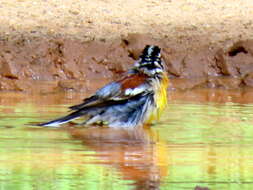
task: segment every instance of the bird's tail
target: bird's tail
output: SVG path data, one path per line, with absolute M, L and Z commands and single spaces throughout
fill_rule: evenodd
M 39 124 L 37 125 L 40 126 L 54 127 L 58 127 L 56 126 L 66 123 L 79 117 L 83 115 L 80 111 L 75 111 L 77 112 L 74 112 L 66 116 L 62 117 L 59 118 L 51 121 Z

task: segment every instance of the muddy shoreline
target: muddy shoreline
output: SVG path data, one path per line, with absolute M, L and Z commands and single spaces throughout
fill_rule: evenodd
M 0 89 L 3 91 L 8 90 L 17 91 L 47 93 L 65 90 L 80 91 L 92 91 L 110 81 L 116 79 L 129 68 L 138 57 L 143 48 L 147 44 L 154 44 L 159 45 L 162 49 L 162 54 L 167 66 L 168 75 L 171 80 L 171 84 L 170 89 L 175 89 L 184 90 L 202 87 L 215 88 L 234 89 L 242 87 L 253 87 L 253 40 L 246 40 L 228 43 L 228 41 L 222 45 L 208 45 L 199 43 L 191 48 L 186 47 L 182 44 L 173 43 L 167 39 L 156 39 L 147 34 L 129 34 L 128 36 L 113 40 L 103 40 L 81 41 L 77 39 L 70 38 L 46 36 L 35 37 L 29 36 L 20 36 L 17 38 L 7 39 L 1 38 L 0 43 Z

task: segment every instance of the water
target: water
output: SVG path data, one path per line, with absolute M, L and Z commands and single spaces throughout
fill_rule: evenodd
M 186 92 L 170 92 L 169 105 L 160 122 L 150 128 L 133 131 L 117 130 L 102 128 L 73 128 L 69 127 L 54 129 L 35 127 L 28 123 L 44 121 L 65 114 L 68 106 L 80 102 L 84 95 L 74 93 L 43 95 L 31 95 L 15 93 L 0 93 L 0 190 L 32 190 L 37 189 L 68 190 L 85 189 L 92 190 L 99 189 L 103 190 L 120 189 L 167 189 L 171 190 L 184 189 L 195 190 L 196 186 L 219 190 L 230 189 L 253 189 L 253 101 L 252 90 L 229 91 L 219 90 L 197 90 Z

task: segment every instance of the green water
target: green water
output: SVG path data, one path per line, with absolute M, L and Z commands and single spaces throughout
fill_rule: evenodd
M 169 105 L 160 122 L 148 129 L 132 131 L 90 128 L 63 128 L 55 129 L 34 127 L 29 123 L 45 121 L 66 113 L 68 105 L 80 102 L 83 97 L 73 94 L 33 96 L 24 94 L 0 93 L 0 190 L 32 190 L 37 189 L 68 190 L 83 189 L 94 190 L 99 189 L 103 190 L 120 189 L 166 189 L 170 190 L 185 189 L 193 189 L 198 186 L 219 190 L 230 189 L 253 189 L 253 102 L 243 97 L 241 93 L 223 93 L 223 99 L 220 92 L 205 92 L 195 94 L 191 91 L 188 95 L 195 98 L 184 98 L 179 94 L 171 94 Z M 215 99 L 209 99 L 214 96 L 220 96 Z M 188 97 L 185 93 L 183 97 Z

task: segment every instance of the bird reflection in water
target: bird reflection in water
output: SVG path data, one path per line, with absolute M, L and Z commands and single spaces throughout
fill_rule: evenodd
M 166 156 L 168 155 L 165 151 L 164 145 L 160 142 L 158 143 L 159 135 L 151 129 L 147 129 L 139 128 L 134 130 L 130 130 L 107 128 L 87 128 L 85 129 L 70 129 L 71 136 L 75 139 L 81 140 L 83 144 L 91 150 L 95 151 L 99 155 L 98 157 L 102 164 L 118 169 L 122 176 L 123 180 L 130 180 L 135 182 L 132 184 L 128 184 L 135 187 L 135 189 L 159 189 L 160 184 L 163 177 L 167 175 L 167 164 L 164 163 L 167 158 Z

